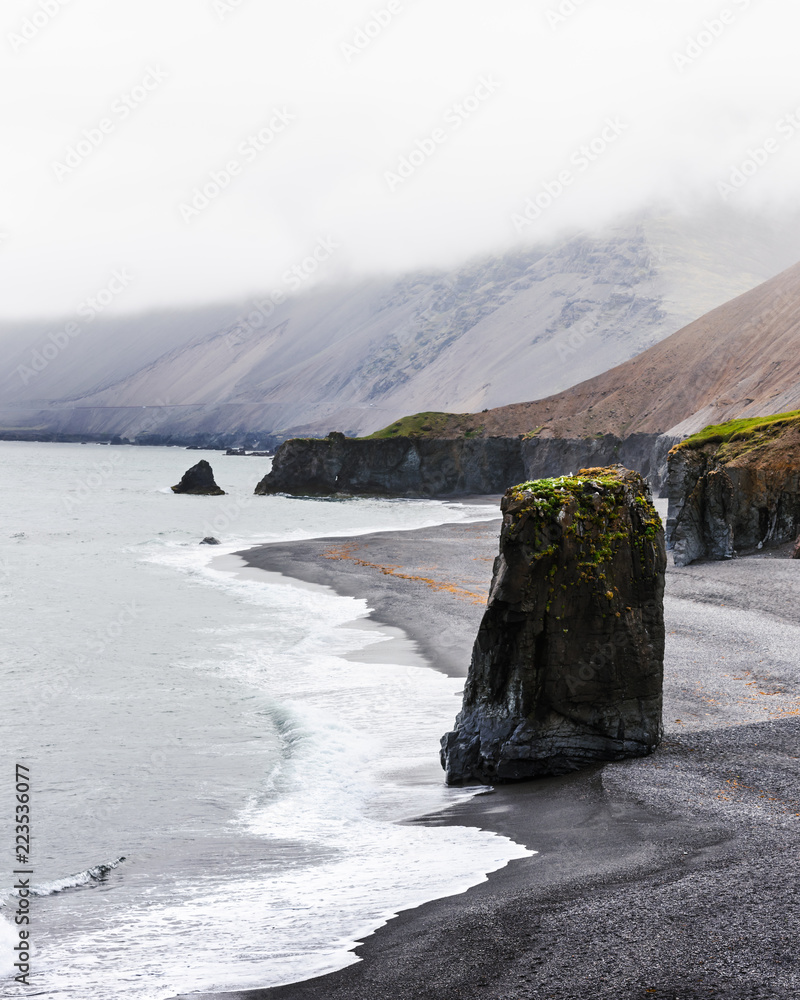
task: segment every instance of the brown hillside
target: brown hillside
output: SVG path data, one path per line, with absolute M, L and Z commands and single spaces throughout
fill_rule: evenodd
M 800 263 L 761 285 L 710 312 L 638 356 L 602 374 L 551 397 L 527 403 L 512 404 L 475 415 L 475 425 L 491 436 L 538 432 L 541 436 L 580 437 L 601 433 L 670 432 L 679 435 L 690 434 L 706 426 L 739 417 L 768 415 L 800 408 Z M 582 349 L 576 337 L 576 354 Z

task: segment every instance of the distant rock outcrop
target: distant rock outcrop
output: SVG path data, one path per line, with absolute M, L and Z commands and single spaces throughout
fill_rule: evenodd
M 610 435 L 578 439 L 539 438 L 535 436 L 493 437 L 473 437 L 468 433 L 460 436 L 436 437 L 425 435 L 353 439 L 335 431 L 324 439 L 290 439 L 277 449 L 272 469 L 255 488 L 256 494 L 288 493 L 298 495 L 347 493 L 365 495 L 426 496 L 502 493 L 511 482 L 570 473 L 583 466 L 621 462 L 648 477 L 654 486 L 660 485 L 667 453 L 673 441 L 654 435 L 633 435 L 625 440 Z
M 663 530 L 646 484 L 639 474 L 619 467 L 583 470 L 576 476 L 525 483 L 507 491 L 502 501 L 503 523 L 488 605 L 478 634 L 456 728 L 442 738 L 442 763 L 450 783 L 467 781 L 500 782 L 570 772 L 590 763 L 649 754 L 660 741 L 664 642 L 663 598 L 666 561 Z
M 733 558 L 738 551 L 780 545 L 795 540 L 800 530 L 800 412 L 775 417 L 733 421 L 706 429 L 674 447 L 669 454 L 667 543 L 678 567 L 702 558 L 721 560 Z
M 201 460 L 184 474 L 179 484 L 172 487 L 174 493 L 217 496 L 226 494 L 215 482 L 212 468 L 207 460 Z
M 205 536 L 199 544 L 210 545 L 217 545 L 221 544 L 219 540 L 213 536 Z

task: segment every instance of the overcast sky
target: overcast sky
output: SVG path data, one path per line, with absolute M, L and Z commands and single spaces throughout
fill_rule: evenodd
M 797 54 L 798 0 L 390 0 L 297 0 L 281 4 L 261 0 L 8 0 L 1 9 L 3 153 L 0 183 L 0 317 L 68 315 L 87 297 L 111 286 L 110 311 L 211 302 L 287 288 L 287 269 L 314 279 L 455 263 L 468 256 L 546 237 L 565 226 L 601 222 L 667 197 L 689 207 L 699 201 L 797 209 L 800 156 L 800 79 Z

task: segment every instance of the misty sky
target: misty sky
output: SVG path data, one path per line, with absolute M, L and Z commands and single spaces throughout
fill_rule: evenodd
M 231 0 L 7 0 L 1 12 L 3 144 L 0 215 L 0 317 L 71 315 L 85 298 L 110 287 L 108 311 L 210 302 L 287 290 L 288 272 L 301 284 L 377 271 L 454 264 L 468 256 L 546 237 L 566 226 L 598 223 L 666 197 L 689 209 L 703 200 L 769 209 L 797 208 L 800 155 L 800 89 L 797 0 L 426 0 L 377 0 L 370 2 Z

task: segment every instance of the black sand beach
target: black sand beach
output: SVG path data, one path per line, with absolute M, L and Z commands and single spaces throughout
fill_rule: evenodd
M 294 985 L 240 993 L 191 995 L 242 1000 L 470 1000 L 573 1000 L 683 1000 L 712 997 L 730 1000 L 787 998 L 800 996 L 800 896 L 798 842 L 800 815 L 800 561 L 758 556 L 668 570 L 666 603 L 665 740 L 651 757 L 599 766 L 572 776 L 501 787 L 447 812 L 418 822 L 471 825 L 503 833 L 540 853 L 507 866 L 467 892 L 406 911 L 366 940 L 356 951 L 362 961 L 336 973 Z M 498 521 L 358 537 L 265 546 L 243 553 L 247 564 L 367 599 L 377 621 L 402 628 L 433 665 L 452 674 L 465 674 L 497 551 Z

